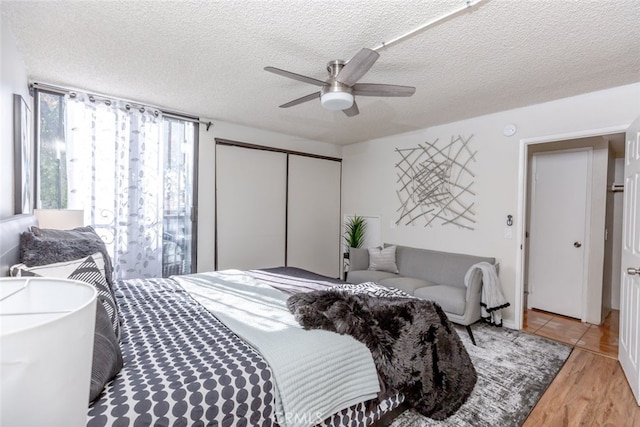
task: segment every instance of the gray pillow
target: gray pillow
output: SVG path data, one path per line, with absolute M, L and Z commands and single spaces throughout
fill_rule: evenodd
M 94 227 L 89 226 L 79 227 L 69 230 L 50 229 L 46 229 L 40 228 L 36 226 L 31 226 L 30 231 L 34 233 L 36 236 L 45 237 L 55 238 L 60 239 L 82 239 L 87 237 L 86 233 L 99 237 L 95 231 Z
M 98 303 L 96 307 L 95 332 L 94 337 L 93 353 L 91 377 L 89 403 L 98 398 L 105 386 L 121 369 L 123 365 L 123 360 L 121 351 L 115 334 L 111 326 L 111 322 L 108 314 L 102 304 Z
M 50 264 L 58 262 L 69 261 L 88 256 L 96 252 L 102 253 L 105 264 L 105 277 L 110 288 L 113 289 L 113 265 L 105 244 L 92 227 L 81 227 L 69 230 L 42 229 L 38 227 L 32 226 L 30 231 L 21 234 L 21 262 L 29 267 Z
M 384 271 L 398 274 L 398 269 L 396 263 L 396 246 L 388 246 L 384 248 L 369 248 L 369 270 Z

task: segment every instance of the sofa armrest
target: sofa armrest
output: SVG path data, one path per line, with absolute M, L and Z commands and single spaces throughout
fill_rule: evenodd
M 350 262 L 349 267 L 350 271 L 363 270 L 367 270 L 369 266 L 369 254 L 368 249 L 358 248 L 349 248 L 349 260 Z

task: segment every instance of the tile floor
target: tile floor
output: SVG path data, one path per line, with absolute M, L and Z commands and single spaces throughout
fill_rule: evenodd
M 583 323 L 579 320 L 539 310 L 526 310 L 524 316 L 523 331 L 569 344 L 576 347 L 617 359 L 618 349 L 619 321 L 619 310 L 611 310 L 602 325 L 594 325 Z

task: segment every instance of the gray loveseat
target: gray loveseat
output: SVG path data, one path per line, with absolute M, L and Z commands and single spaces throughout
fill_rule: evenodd
M 475 342 L 470 325 L 481 319 L 481 309 L 480 305 L 482 282 L 481 275 L 473 275 L 469 287 L 465 286 L 464 280 L 467 270 L 475 264 L 483 261 L 495 265 L 495 258 L 484 257 L 422 249 L 396 245 L 396 262 L 398 273 L 386 271 L 369 270 L 369 249 L 350 248 L 350 268 L 345 281 L 352 283 L 376 282 L 383 285 L 400 289 L 416 297 L 434 301 L 439 304 L 452 322 L 465 326 L 475 346 Z M 391 246 L 385 243 L 385 247 Z

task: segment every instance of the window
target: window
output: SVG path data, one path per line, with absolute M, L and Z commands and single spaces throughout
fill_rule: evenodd
M 57 94 L 40 92 L 38 99 L 39 124 L 38 129 L 39 154 L 38 185 L 39 208 L 48 209 L 60 209 L 67 208 L 66 153 L 64 141 L 64 96 Z
M 48 209 L 84 209 L 85 223 L 93 226 L 106 243 L 113 259 L 117 278 L 154 277 L 190 273 L 195 270 L 195 232 L 193 211 L 196 205 L 194 190 L 198 125 L 188 118 L 167 117 L 149 108 L 83 94 L 68 95 L 37 90 L 38 140 L 37 207 Z
M 164 153 L 164 204 L 163 227 L 164 253 L 163 276 L 167 277 L 173 274 L 179 274 L 192 271 L 192 253 L 191 249 L 193 230 L 191 218 L 192 214 L 191 207 L 195 205 L 192 182 L 195 172 L 193 167 L 195 127 L 194 123 L 168 118 L 163 120 L 163 138 L 166 142 Z

